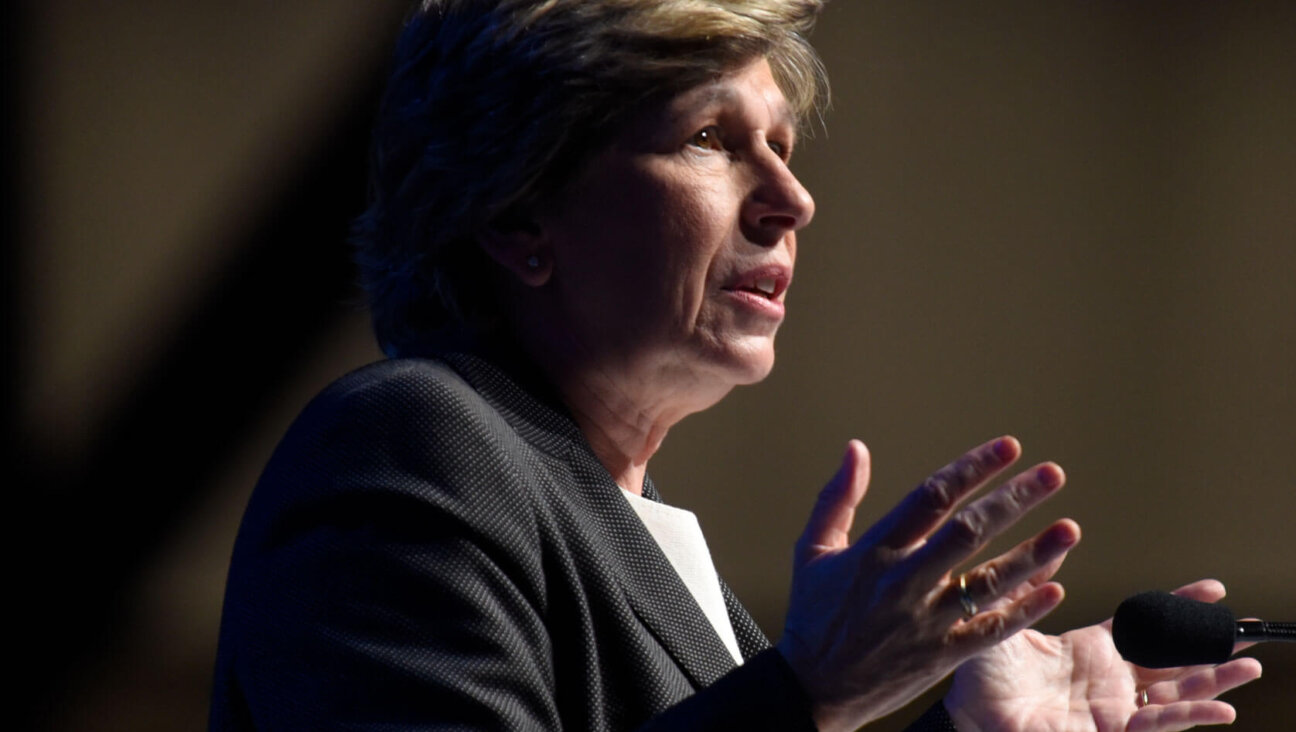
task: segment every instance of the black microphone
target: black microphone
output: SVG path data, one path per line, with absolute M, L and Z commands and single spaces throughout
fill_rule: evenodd
M 1261 621 L 1237 621 L 1232 611 L 1221 605 L 1196 601 L 1164 592 L 1148 591 L 1132 596 L 1121 603 L 1113 617 L 1112 634 L 1117 649 L 1125 660 L 1147 668 L 1163 668 L 1192 665 L 1222 663 L 1231 657 L 1235 641 L 1296 641 L 1296 623 L 1276 623 Z

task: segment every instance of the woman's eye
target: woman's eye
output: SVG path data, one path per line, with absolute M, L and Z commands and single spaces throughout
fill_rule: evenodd
M 709 150 L 724 150 L 723 143 L 721 139 L 720 129 L 716 125 L 711 125 L 700 130 L 690 139 L 689 144 L 692 146 Z

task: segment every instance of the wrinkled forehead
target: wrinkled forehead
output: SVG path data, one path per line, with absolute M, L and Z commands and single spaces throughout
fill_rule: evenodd
M 799 125 L 799 117 L 793 111 L 783 91 L 776 82 L 766 61 L 760 59 L 746 66 L 684 91 L 671 99 L 667 105 L 668 114 L 681 115 L 697 109 L 720 108 L 737 109 L 767 115 L 769 124 L 789 128 L 795 131 Z
M 669 129 L 694 123 L 703 117 L 738 115 L 757 123 L 762 127 L 776 128 L 796 134 L 801 121 L 777 83 L 763 58 L 680 91 L 651 98 L 638 105 L 625 127 L 641 137 L 651 136 L 654 130 Z

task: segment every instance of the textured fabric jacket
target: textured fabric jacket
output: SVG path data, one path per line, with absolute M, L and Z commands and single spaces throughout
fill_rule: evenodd
M 705 616 L 571 420 L 544 387 L 520 380 L 475 355 L 447 354 L 438 359 L 387 360 L 354 372 L 331 385 L 306 408 L 277 448 L 248 505 L 232 559 L 222 620 L 211 716 L 212 730 L 534 730 L 727 729 L 814 730 L 806 698 L 787 666 L 722 582 L 725 601 L 746 663 L 737 667 Z M 650 480 L 644 495 L 659 500 Z

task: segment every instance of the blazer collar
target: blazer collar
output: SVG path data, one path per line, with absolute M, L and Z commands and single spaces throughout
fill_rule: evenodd
M 525 361 L 487 359 L 480 352 L 452 351 L 435 355 L 449 365 L 531 444 L 552 456 L 564 458 L 574 445 L 585 445 L 584 437 L 557 395 Z
M 634 611 L 698 689 L 708 686 L 734 667 L 733 659 L 693 596 L 589 446 L 582 433 L 552 389 L 527 372 L 525 362 L 513 361 L 508 370 L 478 353 L 454 352 L 438 354 L 515 427 L 523 438 L 541 450 L 568 463 L 579 498 L 596 513 L 594 530 L 601 533 L 612 550 L 610 562 L 621 565 L 616 577 Z M 721 581 L 721 589 L 742 655 L 747 658 L 770 646 L 768 641 L 726 584 Z M 661 502 L 661 496 L 649 477 L 643 487 L 644 497 Z

